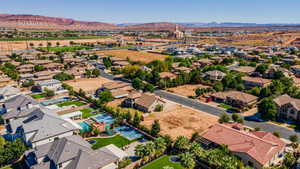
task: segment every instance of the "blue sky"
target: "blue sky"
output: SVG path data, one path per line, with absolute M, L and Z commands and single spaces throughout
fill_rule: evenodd
M 0 13 L 17 14 L 32 14 L 50 16 L 73 18 L 79 20 L 108 22 L 113 23 L 125 23 L 132 22 L 136 23 L 164 21 L 177 22 L 210 22 L 214 21 L 219 22 L 237 22 L 260 23 L 300 23 L 300 13 L 299 9 L 300 5 L 300 0 L 1 0 L 0 5 Z

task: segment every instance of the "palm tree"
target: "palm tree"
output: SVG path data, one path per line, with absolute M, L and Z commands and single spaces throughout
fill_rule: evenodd
M 183 136 L 179 136 L 175 141 L 174 145 L 174 149 L 180 152 L 183 152 L 189 149 L 190 145 L 189 139 L 187 139 L 187 138 Z
M 188 152 L 184 153 L 179 155 L 181 162 L 181 163 L 185 168 L 190 169 L 194 168 L 196 164 L 196 162 L 195 162 L 193 154 L 192 154 Z
M 156 153 L 155 154 L 156 157 L 161 156 L 166 151 L 167 145 L 164 139 L 165 138 L 160 137 L 158 138 L 154 141 Z
M 195 156 L 195 157 L 200 158 L 204 157 L 205 156 L 205 152 L 202 148 L 198 143 L 192 143 L 190 147 L 189 152 Z

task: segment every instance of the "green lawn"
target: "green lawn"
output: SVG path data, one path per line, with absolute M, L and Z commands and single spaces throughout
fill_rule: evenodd
M 130 143 L 134 141 L 131 141 L 122 136 L 118 135 L 110 138 L 96 138 L 91 140 L 96 140 L 96 143 L 93 145 L 92 146 L 93 149 L 98 149 L 102 147 L 106 146 L 110 144 L 113 144 L 120 148 L 125 146 L 126 145 L 130 144 Z
M 88 39 L 101 39 L 110 38 L 107 36 L 82 36 L 78 37 L 52 37 L 36 38 L 0 38 L 0 41 L 22 41 L 39 40 L 71 40 Z
M 96 111 L 95 110 L 91 108 L 88 108 L 86 109 L 79 110 L 82 112 L 82 118 L 86 119 L 87 118 L 91 116 L 96 115 L 92 113 Z
M 42 94 L 35 94 L 31 95 L 34 99 L 38 99 L 43 98 L 48 96 L 44 93 L 40 93 Z
M 225 104 L 221 104 L 217 106 L 225 109 L 232 109 L 233 107 L 229 105 Z
M 56 105 L 60 107 L 68 106 L 72 105 L 81 106 L 85 105 L 85 103 L 78 101 L 68 101 L 66 102 L 61 103 Z
M 169 158 L 172 156 L 166 155 L 150 163 L 143 167 L 141 168 L 144 169 L 184 169 L 184 167 L 178 162 L 175 163 L 170 161 Z
M 53 52 L 73 52 L 79 50 L 91 49 L 90 47 L 80 46 L 64 46 L 60 47 L 44 47 L 40 48 L 41 50 Z

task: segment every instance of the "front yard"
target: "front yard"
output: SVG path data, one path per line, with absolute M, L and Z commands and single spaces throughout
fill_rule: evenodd
M 146 165 L 147 166 L 142 167 L 142 169 L 184 169 L 184 167 L 179 163 L 181 162 L 174 162 L 170 161 L 170 157 L 172 156 L 166 155 L 162 157 L 161 157 L 158 159 L 153 161 Z
M 57 104 L 57 106 L 61 107 L 73 105 L 78 106 L 82 106 L 86 104 L 80 101 L 68 101 L 66 102 L 62 102 L 64 103 Z
M 98 149 L 105 146 L 112 144 L 113 144 L 118 147 L 120 148 L 125 146 L 135 141 L 136 140 L 131 141 L 122 136 L 118 135 L 116 136 L 115 136 L 108 138 L 101 138 L 89 139 L 91 140 L 95 140 L 96 142 L 96 143 L 92 145 L 93 150 L 94 149 Z

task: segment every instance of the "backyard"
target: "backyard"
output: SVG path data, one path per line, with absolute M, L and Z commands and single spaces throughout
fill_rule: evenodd
M 84 118 L 85 119 L 95 115 L 93 112 L 97 111 L 91 108 L 87 108 L 85 109 L 80 110 L 82 113 L 82 118 Z
M 38 99 L 47 97 L 46 93 L 42 93 L 40 94 L 36 94 L 30 95 L 33 97 L 31 98 Z
M 89 139 L 91 140 L 95 140 L 96 142 L 96 143 L 92 145 L 93 150 L 94 149 L 98 149 L 105 146 L 112 144 L 113 144 L 118 147 L 120 148 L 125 146 L 126 145 L 127 145 L 135 141 L 136 140 L 133 140 L 131 141 L 122 136 L 118 135 L 116 136 L 115 136 L 108 138 L 99 138 Z
M 170 157 L 172 156 L 166 155 L 163 156 L 158 159 L 157 159 L 143 167 L 141 168 L 144 169 L 181 169 L 185 168 L 179 163 L 181 162 L 174 162 L 170 161 Z
M 80 101 L 68 101 L 66 102 L 65 102 L 57 104 L 57 106 L 61 107 L 73 105 L 78 106 L 82 106 L 86 104 Z

